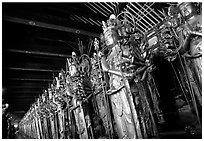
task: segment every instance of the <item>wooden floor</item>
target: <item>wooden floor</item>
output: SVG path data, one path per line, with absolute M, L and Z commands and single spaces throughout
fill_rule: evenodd
M 183 131 L 172 131 L 170 132 L 166 132 L 160 133 L 160 139 L 202 139 L 202 133 L 197 133 L 193 135 L 189 135 L 187 134 Z M 25 136 L 25 135 L 18 133 L 17 135 L 16 133 L 15 139 L 28 139 L 30 138 Z
M 194 130 L 194 134 L 191 135 L 186 133 L 184 130 L 176 130 L 161 132 L 159 134 L 159 138 L 162 139 L 202 139 L 202 127 L 199 127 L 201 128 L 196 128 L 198 129 Z M 27 136 L 25 136 L 25 134 L 18 132 L 15 135 L 15 139 L 31 139 Z

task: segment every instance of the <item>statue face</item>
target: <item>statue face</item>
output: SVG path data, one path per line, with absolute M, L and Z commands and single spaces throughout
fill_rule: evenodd
M 49 98 L 51 101 L 52 97 L 52 91 L 50 90 L 48 90 Z
M 181 14 L 185 17 L 189 16 L 192 12 L 193 14 L 193 6 L 189 3 L 185 3 L 181 5 L 180 6 Z
M 74 52 L 72 52 L 72 58 L 76 58 L 76 53 Z
M 168 9 L 168 16 L 173 17 L 175 17 L 177 13 L 176 14 L 177 10 L 176 12 L 176 7 L 172 6 L 171 5 Z
M 45 96 L 46 95 L 42 94 L 42 101 L 45 102 Z
M 171 20 L 171 26 L 176 27 L 178 27 L 179 23 L 178 18 L 175 18 Z
M 73 76 L 76 74 L 77 70 L 75 66 L 73 65 L 71 66 L 70 67 L 70 75 Z

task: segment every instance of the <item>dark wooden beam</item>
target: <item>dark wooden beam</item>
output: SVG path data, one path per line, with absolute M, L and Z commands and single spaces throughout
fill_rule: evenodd
M 28 98 L 23 101 L 24 102 L 19 102 L 23 100 L 23 98 L 21 99 L 16 99 L 10 98 L 8 99 L 4 98 L 5 101 L 8 102 L 9 105 L 15 105 L 15 103 L 17 108 L 18 107 L 16 103 L 19 103 L 17 104 L 20 105 L 29 105 L 29 104 L 34 102 L 35 100 L 35 98 Z M 37 98 L 36 97 L 36 99 L 37 99 Z
M 41 96 L 42 94 L 43 93 L 34 95 L 30 94 L 27 94 L 21 95 L 19 93 L 13 94 L 3 98 L 8 101 L 10 100 L 21 99 L 27 98 L 28 99 L 34 100 L 38 98 L 39 98 L 40 94 Z
M 55 70 L 45 69 L 41 69 L 27 68 L 18 68 L 10 67 L 6 69 L 12 70 L 25 71 L 34 71 L 47 72 L 56 73 L 57 71 L 57 73 L 61 71 L 59 70 Z
M 31 101 L 36 101 L 34 100 L 38 98 L 36 97 L 9 97 L 9 100 L 7 101 L 28 101 L 26 100 Z M 29 101 L 29 103 L 30 103 L 30 102 Z
M 32 87 L 36 87 L 41 86 L 39 87 L 47 88 L 49 83 L 40 81 L 41 82 L 32 81 L 34 82 L 30 81 L 27 82 L 23 81 L 21 83 L 14 81 L 12 83 L 9 81 L 10 82 L 6 83 L 7 84 L 3 87 L 8 88 L 6 87 L 10 88 L 12 86 L 19 86 Z
M 54 80 L 50 79 L 37 79 L 31 78 L 33 79 L 29 78 L 8 78 L 8 80 L 21 81 L 43 81 L 48 82 L 48 81 L 52 82 Z
M 47 88 L 45 87 L 40 88 L 38 87 L 29 88 L 23 87 L 19 88 L 21 87 L 18 87 L 14 88 L 8 88 L 9 93 L 10 92 L 11 92 L 15 91 L 13 92 L 18 91 L 39 91 L 37 92 L 42 91 L 43 91 L 44 88 Z
M 40 85 L 35 86 L 25 85 L 10 85 L 5 88 L 10 89 L 41 89 L 46 88 L 46 86 Z
M 51 24 L 35 21 L 25 19 L 21 18 L 14 17 L 8 16 L 3 16 L 3 20 L 16 23 L 30 25 L 30 26 L 34 26 L 44 28 L 56 30 L 61 31 L 77 34 L 78 34 L 94 37 L 99 37 L 99 34 L 90 32 L 88 31 L 83 30 L 79 29 L 72 28 L 68 27 L 62 26 Z
M 9 100 L 22 99 L 26 98 L 34 101 L 38 98 L 39 98 L 40 95 L 33 95 L 33 97 L 28 97 L 28 95 L 26 96 L 27 95 L 20 96 L 16 95 L 12 95 L 10 96 L 4 97 L 4 100 L 9 101 Z
M 36 55 L 48 56 L 53 57 L 60 57 L 69 58 L 72 56 L 70 55 L 63 54 L 51 53 L 46 52 L 32 51 L 21 50 L 11 49 L 6 49 L 5 51 L 17 53 L 27 54 Z
M 17 78 L 15 77 L 25 78 L 23 77 L 30 78 L 49 79 L 53 77 L 52 73 L 55 75 L 60 72 L 61 69 L 65 70 L 66 68 L 66 59 L 61 60 L 54 60 L 54 58 L 50 57 L 48 57 L 53 59 L 47 59 L 47 57 L 43 58 L 45 57 L 39 58 L 41 57 L 33 57 L 20 55 L 16 55 L 16 59 L 11 58 L 9 61 L 9 57 L 8 57 L 3 60 L 3 64 L 2 69 L 3 69 L 2 73 L 4 74 L 3 76 L 3 80 L 5 80 L 8 78 L 13 78 L 11 77 Z M 21 71 L 26 71 L 26 73 L 22 73 Z M 21 68 L 23 69 L 18 69 Z M 9 69 L 10 68 L 12 69 Z M 47 73 L 48 72 L 50 73 Z M 32 74 L 33 73 L 35 74 Z
M 10 95 L 5 98 L 25 98 L 23 97 L 28 98 L 35 98 L 39 96 L 37 95 Z M 39 95 L 40 95 L 40 94 L 39 93 Z
M 23 111 L 13 111 L 12 114 L 25 114 L 27 112 Z
M 34 90 L 36 91 L 32 90 L 33 91 L 29 90 L 21 90 L 9 91 L 9 95 L 13 93 L 17 93 L 24 94 L 28 93 L 29 95 L 29 93 L 32 94 L 38 94 L 43 92 L 43 88 L 42 90 Z

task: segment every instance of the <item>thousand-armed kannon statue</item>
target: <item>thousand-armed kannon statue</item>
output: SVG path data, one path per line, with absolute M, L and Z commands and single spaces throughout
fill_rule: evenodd
M 131 139 L 162 138 L 161 132 L 167 131 L 167 126 L 173 130 L 182 129 L 188 134 L 192 135 L 196 134 L 197 130 L 201 130 L 202 116 L 202 55 L 201 49 L 202 41 L 202 19 L 201 10 L 197 7 L 202 7 L 200 3 L 179 3 L 168 8 L 168 12 L 163 11 L 165 20 L 146 33 L 141 33 L 125 16 L 132 17 L 134 24 L 134 18 L 132 14 L 127 11 L 123 12 L 118 15 L 111 15 L 108 20 L 102 22 L 103 33 L 101 33 L 100 39 L 95 38 L 90 40 L 89 46 L 85 46 L 79 41 L 80 56 L 73 52 L 71 58 L 67 58 L 66 71 L 62 70 L 49 87 L 43 93 L 31 107 L 20 123 L 20 130 L 31 138 L 48 139 L 99 139 L 103 138 L 110 139 Z M 94 52 L 90 53 L 91 47 Z M 86 52 L 81 48 L 86 48 Z

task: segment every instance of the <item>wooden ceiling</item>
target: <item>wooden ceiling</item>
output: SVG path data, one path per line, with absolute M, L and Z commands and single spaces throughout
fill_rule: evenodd
M 96 2 L 98 3 L 2 3 L 2 10 L 3 17 L 2 26 L 2 80 L 3 94 L 2 92 L 3 103 L 8 103 L 11 113 L 19 114 L 21 116 L 28 110 L 30 106 L 35 100 L 52 82 L 54 76 L 57 76 L 59 71 L 63 68 L 65 71 L 65 66 L 66 58 L 70 56 L 72 51 L 74 51 L 79 55 L 78 41 L 81 40 L 86 45 L 89 40 L 99 36 L 101 32 L 102 34 L 101 21 L 106 21 L 112 13 L 118 14 L 123 11 L 130 11 L 134 17 L 134 21 L 140 31 L 145 32 L 149 30 L 162 21 L 164 17 L 161 13 L 162 9 L 166 10 L 169 5 L 165 3 L 154 3 L 150 2 L 142 3 L 119 3 L 115 2 L 109 3 L 102 3 Z M 127 17 L 128 20 L 132 21 L 131 17 Z M 93 47 L 91 51 L 93 54 Z

